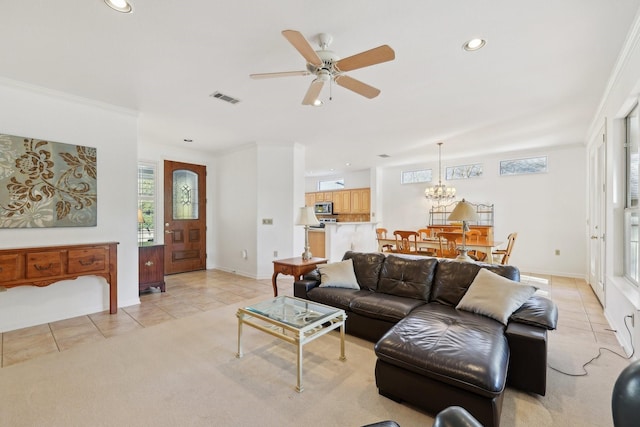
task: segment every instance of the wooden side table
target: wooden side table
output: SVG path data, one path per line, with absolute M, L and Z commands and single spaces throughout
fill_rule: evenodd
M 316 257 L 314 257 L 309 260 L 304 260 L 300 257 L 277 260 L 273 261 L 274 267 L 274 272 L 272 278 L 272 282 L 274 293 L 274 297 L 278 295 L 277 285 L 276 281 L 278 274 L 290 275 L 299 280 L 301 279 L 303 275 L 314 270 L 318 264 L 322 264 L 327 263 L 327 259 Z
M 139 246 L 139 292 L 145 291 L 151 287 L 159 287 L 161 292 L 165 292 L 164 269 L 164 245 L 149 245 L 145 246 Z

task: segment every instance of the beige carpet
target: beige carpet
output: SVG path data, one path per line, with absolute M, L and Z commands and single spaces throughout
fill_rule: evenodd
M 295 347 L 249 327 L 244 328 L 244 358 L 236 359 L 237 335 L 236 308 L 247 303 L 229 306 L 115 337 L 96 344 L 81 346 L 5 368 L 0 370 L 0 426 L 340 426 L 358 426 L 386 419 L 394 419 L 403 427 L 432 425 L 432 418 L 426 414 L 378 395 L 374 378 L 375 357 L 370 343 L 347 335 L 346 362 L 339 361 L 339 335 L 332 333 L 304 346 L 304 393 L 295 392 Z M 610 397 L 614 380 L 628 362 L 606 353 L 588 368 L 590 375 L 585 377 L 567 377 L 549 369 L 547 396 L 541 397 L 508 389 L 505 396 L 501 426 L 611 426 Z M 578 340 L 558 342 L 552 338 L 550 364 L 574 372 L 581 372 L 580 365 L 597 353 L 597 347 L 581 344 Z

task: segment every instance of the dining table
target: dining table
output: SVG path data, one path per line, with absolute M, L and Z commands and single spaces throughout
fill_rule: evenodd
M 465 248 L 469 251 L 474 250 L 483 252 L 487 254 L 486 259 L 482 262 L 493 264 L 494 262 L 492 252 L 503 244 L 504 242 L 486 238 L 487 237 L 474 237 L 466 237 Z M 430 237 L 422 239 L 418 239 L 416 245 L 419 251 L 421 248 L 440 249 L 440 240 L 436 237 Z M 378 238 L 378 251 L 382 253 L 384 245 L 392 245 L 394 248 L 397 244 L 396 239 L 392 238 Z M 462 233 L 460 233 L 460 238 L 455 240 L 458 247 L 462 247 Z M 447 243 L 443 240 L 442 244 L 443 246 Z

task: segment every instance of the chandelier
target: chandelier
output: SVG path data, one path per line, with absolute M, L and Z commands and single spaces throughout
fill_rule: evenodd
M 438 142 L 439 150 L 439 157 L 438 184 L 433 186 L 425 188 L 425 197 L 438 203 L 453 200 L 455 197 L 456 190 L 452 187 L 447 188 L 445 184 L 442 184 L 441 163 L 441 150 L 442 142 Z

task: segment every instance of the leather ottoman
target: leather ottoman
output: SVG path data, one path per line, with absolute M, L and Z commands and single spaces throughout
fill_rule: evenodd
M 498 427 L 509 361 L 509 348 L 504 332 L 505 326 L 492 319 L 472 313 L 457 310 L 449 306 L 438 304 L 429 304 L 414 310 L 384 335 L 374 347 L 378 358 L 375 371 L 376 383 L 380 394 L 397 401 L 405 401 L 434 414 L 452 405 L 462 406 L 484 425 Z

